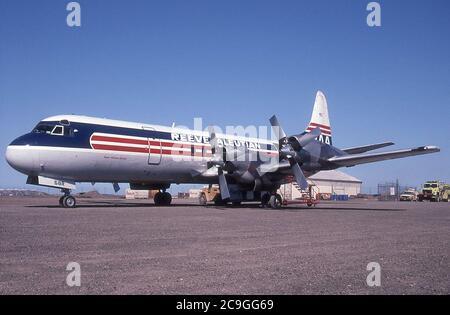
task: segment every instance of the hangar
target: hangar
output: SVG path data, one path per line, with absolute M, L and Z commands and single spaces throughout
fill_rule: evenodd
M 332 195 L 336 195 L 357 196 L 361 191 L 362 180 L 337 170 L 331 170 L 329 171 L 322 171 L 313 175 L 308 178 L 308 183 L 314 186 L 313 193 L 320 193 L 325 199 L 329 199 L 328 197 Z M 299 188 L 296 182 L 280 186 L 280 193 L 287 199 L 294 199 L 302 197 L 303 193 Z

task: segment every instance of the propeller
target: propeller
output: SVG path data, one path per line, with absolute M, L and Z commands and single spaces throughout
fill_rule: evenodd
M 299 151 L 304 147 L 311 142 L 321 134 L 320 128 L 317 128 L 306 134 L 298 136 L 287 137 L 278 120 L 275 115 L 270 118 L 270 122 L 275 134 L 278 138 L 279 142 L 279 146 L 278 149 L 281 159 L 286 159 L 288 160 L 295 179 L 300 188 L 304 190 L 307 189 L 308 185 L 307 180 L 305 176 L 298 163 L 299 155 Z
M 209 135 L 209 142 L 211 146 L 212 155 L 212 159 L 209 163 L 209 168 L 216 166 L 218 170 L 219 186 L 222 200 L 230 199 L 230 194 L 227 183 L 226 178 L 223 172 L 226 161 L 226 151 L 224 147 L 220 147 L 217 151 L 218 146 L 217 145 L 218 142 L 213 126 L 208 127 Z

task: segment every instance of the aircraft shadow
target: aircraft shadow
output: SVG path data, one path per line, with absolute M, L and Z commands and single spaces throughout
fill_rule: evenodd
M 84 200 L 82 203 L 80 202 L 77 203 L 76 209 L 81 208 L 79 209 L 86 208 L 162 208 L 162 206 L 157 206 L 153 203 L 129 203 L 101 201 L 92 201 L 84 203 Z M 61 208 L 61 206 L 56 203 L 51 205 L 35 205 L 25 206 L 28 208 Z M 198 206 L 192 204 L 173 204 L 168 207 L 181 207 Z
M 306 211 L 310 212 L 315 210 L 336 211 L 370 211 L 393 212 L 400 212 L 407 211 L 407 209 L 391 208 L 384 208 L 362 207 L 343 207 L 342 205 L 334 207 L 324 207 L 318 206 L 314 207 L 300 206 L 295 206 L 291 205 L 277 209 L 268 208 L 264 208 L 257 204 L 253 205 L 227 206 L 229 207 L 209 205 L 205 207 L 209 209 L 226 210 L 234 210 L 232 209 L 240 210 L 244 210 L 259 209 L 262 211 L 270 211 L 293 212 Z
M 276 209 L 274 210 L 289 211 L 296 211 L 307 210 L 312 211 L 316 210 L 337 211 L 373 211 L 392 212 L 397 212 L 408 211 L 405 209 L 381 208 L 363 207 L 310 207 L 312 208 L 306 207 L 295 207 L 289 206 L 289 207 L 281 209 Z M 274 209 L 270 209 L 268 210 L 272 210 Z
M 395 212 L 407 211 L 407 209 L 397 208 L 388 208 L 382 207 L 378 208 L 359 206 L 352 206 L 337 204 L 330 205 L 326 207 L 324 206 L 308 207 L 305 205 L 299 206 L 291 205 L 277 209 L 267 208 L 263 208 L 258 204 L 244 204 L 237 206 L 223 206 L 209 205 L 205 206 L 189 203 L 174 203 L 168 207 L 156 206 L 153 202 L 147 203 L 117 202 L 115 201 L 99 201 L 91 200 L 93 201 L 82 200 L 84 201 L 79 201 L 76 208 L 80 209 L 87 208 L 184 208 L 188 207 L 221 210 L 225 211 L 228 210 L 250 210 L 259 209 L 262 211 L 280 211 L 284 212 L 313 211 L 317 210 L 324 211 L 372 211 Z M 33 205 L 25 206 L 28 208 L 46 208 L 53 209 L 62 208 L 57 203 L 50 205 Z

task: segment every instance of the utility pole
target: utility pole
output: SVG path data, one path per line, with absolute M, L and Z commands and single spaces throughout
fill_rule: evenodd
M 399 201 L 399 181 L 397 177 L 396 182 L 396 201 Z

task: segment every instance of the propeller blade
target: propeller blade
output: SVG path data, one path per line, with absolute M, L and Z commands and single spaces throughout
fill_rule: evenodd
M 219 180 L 219 186 L 221 194 L 222 200 L 225 200 L 230 198 L 230 194 L 227 183 L 225 175 L 224 176 L 223 171 L 220 167 L 218 172 Z
M 300 137 L 299 136 L 298 142 L 301 147 L 303 147 L 305 146 L 316 138 L 321 135 L 321 131 L 319 127 L 316 128 L 310 132 Z
M 273 130 L 278 140 L 285 138 L 286 138 L 286 134 L 282 128 L 276 116 L 274 115 L 270 118 L 270 122 Z
M 306 178 L 301 169 L 299 165 L 294 161 L 291 164 L 291 168 L 293 172 L 295 179 L 300 188 L 304 190 L 308 188 L 308 184 Z

